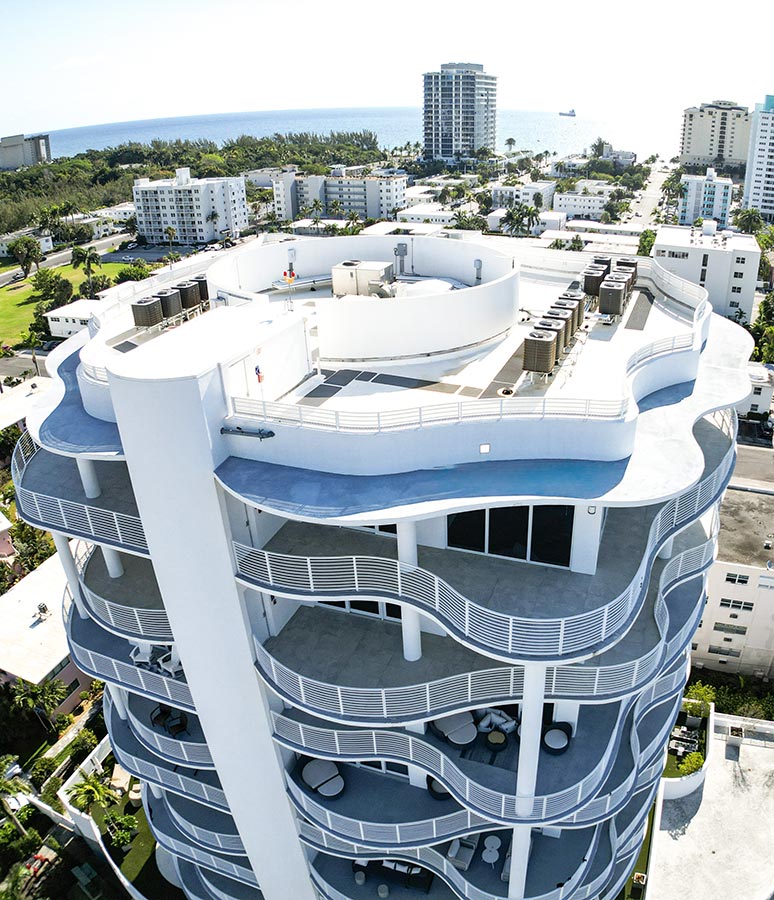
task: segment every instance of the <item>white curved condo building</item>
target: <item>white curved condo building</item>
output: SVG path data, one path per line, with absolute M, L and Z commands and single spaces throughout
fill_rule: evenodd
M 691 637 L 702 612 L 705 572 L 714 557 L 718 505 L 734 464 L 735 404 L 748 393 L 749 336 L 732 322 L 713 314 L 704 290 L 665 272 L 654 259 L 639 259 L 633 293 L 621 317 L 602 316 L 589 296 L 564 298 L 567 317 L 552 309 L 561 293 L 584 287 L 583 254 L 535 251 L 513 242 L 364 236 L 253 243 L 218 260 L 206 271 L 211 310 L 190 285 L 132 310 L 133 297 L 105 301 L 105 314 L 48 357 L 60 390 L 29 421 L 13 459 L 18 508 L 25 520 L 53 532 L 73 593 L 66 618 L 73 659 L 81 669 L 108 682 L 106 714 L 115 757 L 145 784 L 144 800 L 158 843 L 172 855 L 180 887 L 193 900 L 409 897 L 554 900 L 614 898 L 636 861 L 687 674 Z M 533 350 L 561 342 L 552 374 L 529 374 Z M 66 538 L 83 540 L 74 559 Z

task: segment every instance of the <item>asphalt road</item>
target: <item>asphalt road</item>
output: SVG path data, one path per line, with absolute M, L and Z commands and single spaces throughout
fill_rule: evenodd
M 117 246 L 123 241 L 128 239 L 128 235 L 122 233 L 99 239 L 91 242 L 85 246 L 93 246 L 103 254 L 107 251 Z M 63 251 L 48 254 L 47 259 L 41 263 L 41 268 L 53 268 L 70 263 L 72 252 L 71 248 Z M 0 275 L 0 287 L 10 283 L 14 274 L 21 269 L 10 270 Z
M 766 448 L 737 445 L 737 459 L 732 481 L 736 478 L 741 478 L 755 481 L 768 482 L 774 486 L 774 450 L 770 447 Z

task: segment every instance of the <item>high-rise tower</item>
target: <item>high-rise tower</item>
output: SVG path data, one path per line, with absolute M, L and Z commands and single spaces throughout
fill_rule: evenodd
M 424 73 L 424 153 L 426 158 L 436 158 L 450 161 L 472 156 L 480 149 L 487 148 L 494 152 L 496 148 L 496 76 L 485 74 L 482 64 L 448 63 L 441 66 L 440 72 Z

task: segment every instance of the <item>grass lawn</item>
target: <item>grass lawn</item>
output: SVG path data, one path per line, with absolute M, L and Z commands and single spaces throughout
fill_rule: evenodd
M 30 279 L 26 279 L 0 288 L 0 343 L 13 346 L 19 343 L 21 337 L 27 330 L 33 318 L 34 310 L 33 287 Z M 69 265 L 56 268 L 56 272 L 64 277 L 72 283 L 76 291 L 85 277 L 82 269 L 76 270 Z M 101 268 L 96 268 L 95 273 L 114 277 L 119 270 L 126 267 L 126 263 L 104 263 Z
M 4 257 L 0 257 L 0 274 L 18 268 L 18 262 L 14 258 Z

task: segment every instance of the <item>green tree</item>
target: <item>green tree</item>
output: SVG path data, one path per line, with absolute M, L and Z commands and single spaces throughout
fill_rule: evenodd
M 212 223 L 214 231 L 217 237 L 217 224 L 221 215 L 215 210 L 211 210 L 206 217 L 206 220 L 208 223 Z
M 115 280 L 117 284 L 129 281 L 139 281 L 149 277 L 151 271 L 147 263 L 142 259 L 135 259 L 130 266 L 124 267 L 117 272 L 115 276 Z
M 131 236 L 135 236 L 138 232 L 136 215 L 132 214 L 125 220 L 124 224 L 124 228 L 127 233 Z
M 683 777 L 698 771 L 703 767 L 705 760 L 703 755 L 699 752 L 693 752 L 686 755 L 682 762 L 678 765 L 677 769 L 680 776 Z
M 737 210 L 734 214 L 732 220 L 734 225 L 742 232 L 748 234 L 754 234 L 761 230 L 764 224 L 760 213 L 756 208 Z
M 40 757 L 32 766 L 30 770 L 30 780 L 39 791 L 58 766 L 53 757 Z
M 6 878 L 2 889 L 0 889 L 0 900 L 23 900 L 26 896 L 26 885 L 30 874 L 23 862 L 20 862 L 13 865 Z
M 591 149 L 592 153 L 595 158 L 600 158 L 604 151 L 604 146 L 606 142 L 602 137 L 598 137 L 591 145 Z
M 505 231 L 510 235 L 513 236 L 522 232 L 524 226 L 525 206 L 520 203 L 516 203 L 509 206 L 501 221 L 501 229 Z
M 169 243 L 170 249 L 177 233 L 176 229 L 171 225 L 164 228 L 164 233 Z
M 29 329 L 27 333 L 22 335 L 20 343 L 24 346 L 28 346 L 31 351 L 32 358 L 36 373 L 39 377 L 40 372 L 36 350 L 41 346 L 42 342 L 39 335 L 36 331 Z
M 656 232 L 651 229 L 645 229 L 641 234 L 636 255 L 645 256 L 650 256 L 651 251 L 656 238 Z
M 585 245 L 583 239 L 576 233 L 570 241 L 567 247 L 568 250 L 576 252 L 582 252 Z
M 686 710 L 693 710 L 690 714 L 701 717 L 709 716 L 710 704 L 714 703 L 716 695 L 715 688 L 711 685 L 698 681 L 687 688 L 684 695 L 685 699 L 695 701 L 693 704 L 686 704 Z
M 516 142 L 512 137 L 510 137 L 506 139 L 505 144 L 509 152 L 512 152 Z
M 92 276 L 91 283 L 87 280 L 82 282 L 79 286 L 79 296 L 83 298 L 89 297 L 92 293 L 96 297 L 98 294 L 112 286 L 113 280 L 110 276 L 102 274 L 97 274 Z
M 34 264 L 38 270 L 43 255 L 38 241 L 29 235 L 25 235 L 16 239 L 9 244 L 8 248 L 11 254 L 18 262 L 26 279 L 29 274 Z
M 89 297 L 95 297 L 92 278 L 94 266 L 102 267 L 102 260 L 100 254 L 94 247 L 75 247 L 72 252 L 71 263 L 72 267 L 76 270 L 82 266 L 89 285 Z
M 58 207 L 54 206 L 45 206 L 40 211 L 37 218 L 37 226 L 45 233 L 50 235 L 58 225 L 61 217 Z
M 533 196 L 533 205 L 538 211 L 542 209 L 544 200 L 543 196 L 541 192 L 536 192 Z
M 10 529 L 10 535 L 16 551 L 16 559 L 25 574 L 29 573 L 54 553 L 53 543 L 46 533 L 28 524 L 19 518 Z
M 341 203 L 338 199 L 334 199 L 329 206 L 329 213 L 332 217 L 337 218 L 343 218 L 344 214 L 344 211 Z
M 26 793 L 28 789 L 25 783 L 19 777 L 6 774 L 14 764 L 18 764 L 18 758 L 11 755 L 0 756 L 0 806 L 21 836 L 25 836 L 27 831 L 17 817 L 8 802 L 8 798 L 19 793 Z
M 524 223 L 527 231 L 530 231 L 540 220 L 539 213 L 535 206 L 526 206 L 524 209 Z
M 88 773 L 80 769 L 81 779 L 67 790 L 68 796 L 75 807 L 83 811 L 88 811 L 94 803 L 99 803 L 102 807 L 114 804 L 118 801 L 117 795 L 103 780 L 102 776 L 97 771 Z

